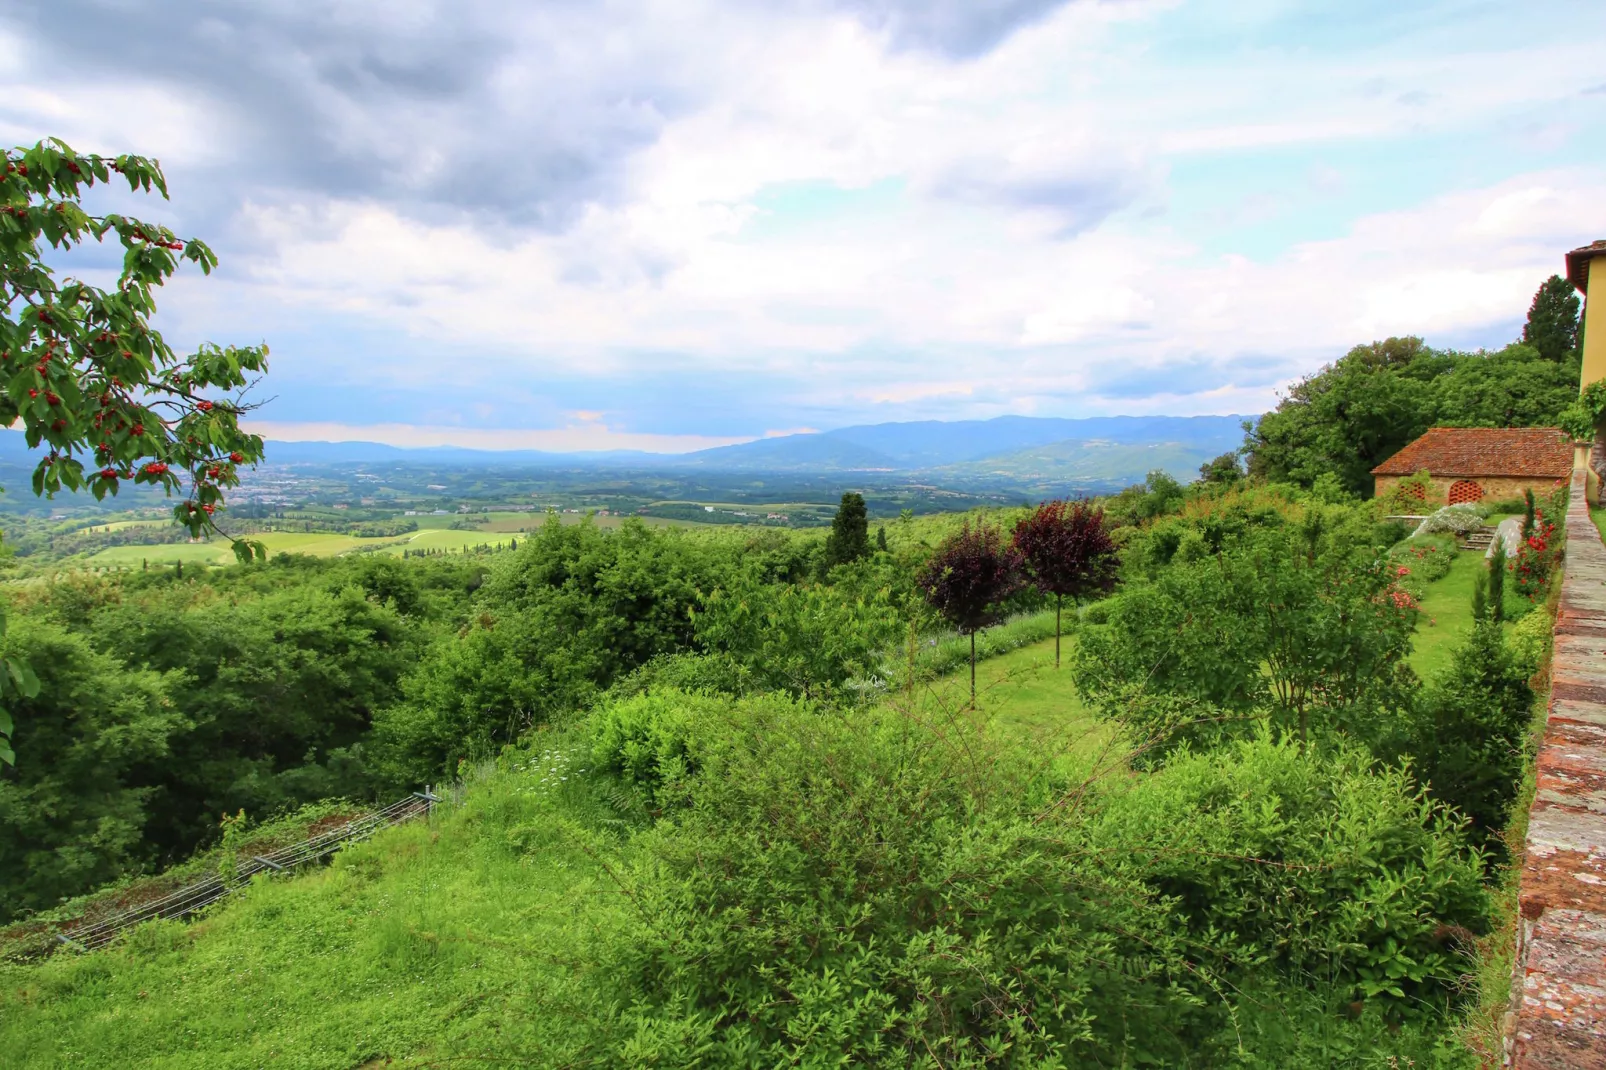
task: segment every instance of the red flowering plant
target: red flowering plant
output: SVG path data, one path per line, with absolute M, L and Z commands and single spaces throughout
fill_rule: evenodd
M 1532 602 L 1539 602 L 1545 595 L 1551 575 L 1561 556 L 1554 523 L 1547 519 L 1542 510 L 1537 510 L 1531 534 L 1519 548 L 1518 556 L 1506 565 L 1513 577 L 1517 591 Z
M 1388 570 L 1393 579 L 1393 587 L 1406 593 L 1414 600 L 1419 600 L 1424 594 L 1427 585 L 1447 574 L 1456 552 L 1439 541 L 1430 541 L 1430 537 L 1405 541 L 1389 554 Z

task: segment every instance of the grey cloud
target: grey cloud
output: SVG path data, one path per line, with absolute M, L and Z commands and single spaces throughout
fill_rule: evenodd
M 1113 165 L 1109 162 L 1073 161 L 1051 171 L 1013 171 L 1006 162 L 977 157 L 939 177 L 932 187 L 933 194 L 971 203 L 998 203 L 1050 212 L 1058 219 L 1060 236 L 1071 237 L 1094 227 L 1115 212 L 1133 203 L 1144 193 L 1144 179 L 1137 169 Z
M 1065 5 L 1069 0 L 839 0 L 838 7 L 851 13 L 873 28 L 887 32 L 895 45 L 934 51 L 955 58 L 973 58 L 990 50 L 1020 28 Z
M 91 72 L 113 84 L 163 83 L 221 113 L 239 145 L 223 180 L 237 192 L 244 185 L 380 198 L 421 212 L 432 208 L 551 228 L 562 227 L 584 203 L 617 198 L 625 159 L 655 139 L 666 118 L 694 104 L 693 96 L 651 37 L 616 36 L 611 49 L 592 48 L 609 15 L 586 5 L 556 3 L 529 10 L 477 0 L 398 5 L 186 1 L 109 3 L 92 0 L 34 0 L 9 19 L 44 68 Z
M 71 70 L 115 93 L 119 88 L 155 84 L 195 101 L 224 126 L 226 167 L 167 162 L 184 201 L 184 223 L 240 250 L 257 237 L 234 229 L 240 198 L 307 204 L 305 195 L 380 200 L 416 218 L 469 220 L 492 236 L 528 227 L 562 231 L 588 203 L 613 204 L 624 198 L 630 158 L 655 142 L 667 122 L 703 107 L 719 92 L 705 58 L 722 43 L 682 20 L 654 21 L 607 4 L 560 0 L 534 5 L 495 0 L 417 0 L 404 4 L 284 0 L 21 0 L 5 7 L 0 24 L 22 36 L 37 72 Z M 886 34 L 893 47 L 923 48 L 960 59 L 977 55 L 1067 0 L 780 0 L 777 9 L 801 14 L 843 10 Z M 1002 196 L 1064 211 L 1073 232 L 1107 214 L 1115 194 L 1100 184 L 1074 180 L 1009 186 Z M 985 181 L 960 179 L 953 186 L 958 196 L 981 196 Z M 139 131 L 130 130 L 127 145 L 95 147 L 139 152 Z
M 1232 356 L 1230 360 L 1198 354 L 1168 360 L 1159 365 L 1150 362 L 1114 363 L 1093 369 L 1086 387 L 1088 393 L 1110 400 L 1126 400 L 1151 397 L 1158 393 L 1187 395 L 1218 389 L 1228 383 L 1239 388 L 1267 388 L 1281 383 L 1302 369 L 1309 370 L 1309 358 L 1246 353 Z

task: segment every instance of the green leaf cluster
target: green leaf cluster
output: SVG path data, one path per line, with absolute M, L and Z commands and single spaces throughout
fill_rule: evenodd
M 1346 492 L 1369 497 L 1373 489 L 1371 470 L 1432 426 L 1520 427 L 1555 426 L 1577 395 L 1579 368 L 1576 352 L 1557 361 L 1520 342 L 1494 352 L 1462 353 L 1429 349 L 1419 338 L 1407 337 L 1357 346 L 1342 358 L 1295 384 L 1275 409 L 1249 428 L 1244 446 L 1252 476 L 1310 487 L 1324 474 L 1335 475 Z

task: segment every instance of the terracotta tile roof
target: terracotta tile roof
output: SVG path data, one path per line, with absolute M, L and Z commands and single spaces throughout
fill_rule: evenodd
M 1406 476 L 1425 469 L 1437 477 L 1491 477 L 1560 479 L 1569 477 L 1573 467 L 1573 446 L 1565 434 L 1556 428 L 1433 428 L 1372 470 L 1373 475 Z
M 1571 251 L 1566 256 L 1568 279 L 1580 292 L 1587 292 L 1589 261 L 1600 256 L 1606 256 L 1606 238 Z

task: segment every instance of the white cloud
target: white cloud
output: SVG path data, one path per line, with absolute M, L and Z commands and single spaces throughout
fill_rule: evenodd
M 596 378 L 598 398 L 563 405 L 599 416 L 541 434 L 620 436 L 607 426 L 643 426 L 614 409 L 608 383 L 673 365 L 691 395 L 710 382 L 786 383 L 797 404 L 878 415 L 1096 411 L 1244 411 L 1270 403 L 1276 384 L 1368 337 L 1405 332 L 1461 336 L 1510 322 L 1568 247 L 1602 232 L 1606 185 L 1584 166 L 1525 172 L 1519 156 L 1477 177 L 1432 173 L 1413 138 L 1527 138 L 1562 148 L 1582 119 L 1533 119 L 1565 100 L 1585 101 L 1600 46 L 1599 19 L 1568 32 L 1437 46 L 1426 16 L 1377 44 L 1319 47 L 1263 29 L 1293 9 L 1277 2 L 1222 13 L 1175 2 L 1008 4 L 1005 23 L 889 6 L 802 2 L 763 7 L 656 3 L 514 9 L 479 0 L 454 13 L 424 1 L 394 7 L 241 7 L 197 31 L 226 57 L 246 55 L 254 32 L 287 46 L 248 68 L 253 93 L 185 94 L 126 70 L 119 85 L 60 91 L 37 73 L 0 74 L 0 133 L 48 121 L 94 140 L 153 123 L 156 143 L 225 186 L 232 214 L 222 277 L 174 287 L 169 305 L 176 334 L 224 339 L 238 322 L 331 322 L 401 331 L 429 346 L 474 354 L 448 369 L 456 380 Z M 1357 167 L 1344 154 L 1391 145 L 1423 194 L 1357 208 Z M 377 385 L 427 391 L 441 363 L 375 353 L 363 373 Z M 1202 218 L 1279 232 L 1256 256 L 1223 254 L 1198 236 Z M 1185 167 L 1230 167 L 1239 179 L 1196 196 L 1188 219 L 1171 209 Z M 1315 194 L 1353 214 L 1313 241 L 1288 206 Z M 216 164 L 267 146 L 306 164 L 231 175 Z M 1261 173 L 1266 152 L 1326 146 L 1333 158 Z M 1209 25 L 1214 44 L 1162 44 L 1177 19 Z M 444 415 L 420 433 L 467 441 Z M 751 430 L 817 417 L 756 415 Z M 0 31 L 0 57 L 19 54 L 17 30 Z M 1439 33 L 1469 22 L 1451 11 Z M 291 102 L 262 103 L 277 85 Z
M 493 450 L 535 450 L 558 452 L 632 450 L 674 454 L 750 441 L 752 436 L 661 435 L 615 431 L 595 422 L 557 429 L 505 429 L 387 423 L 358 425 L 329 422 L 285 422 L 249 420 L 242 422 L 248 431 L 272 440 L 291 442 L 327 441 L 334 442 L 375 442 L 406 448 L 449 446 Z

